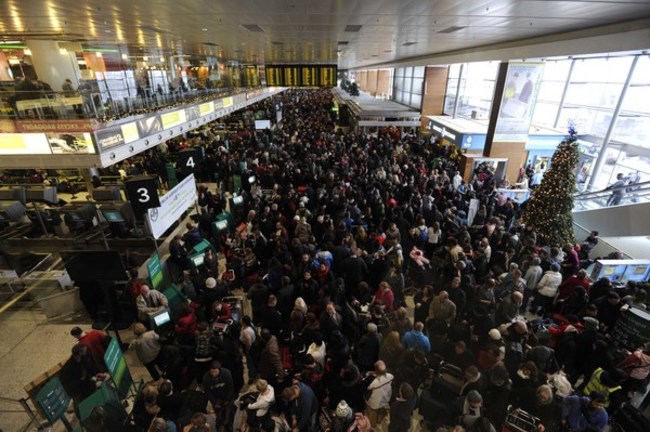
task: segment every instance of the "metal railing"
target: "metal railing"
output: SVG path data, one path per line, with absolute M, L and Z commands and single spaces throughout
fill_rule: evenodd
M 650 202 L 650 181 L 641 183 L 629 184 L 618 188 L 608 189 L 578 194 L 574 196 L 574 211 L 594 209 Z
M 217 97 L 231 95 L 244 90 L 236 87 L 221 88 L 207 89 L 192 89 L 161 92 L 153 89 L 148 89 L 133 97 L 125 97 L 121 99 L 106 97 L 106 93 L 86 90 L 61 92 L 51 91 L 10 91 L 0 92 L 0 119 L 14 119 L 18 120 L 33 119 L 56 119 L 60 120 L 81 119 L 96 119 L 102 122 L 139 114 L 144 114 L 165 108 L 183 104 L 196 103 L 213 99 Z

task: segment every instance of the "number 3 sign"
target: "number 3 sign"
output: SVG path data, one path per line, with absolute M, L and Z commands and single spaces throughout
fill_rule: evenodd
M 131 204 L 134 213 L 139 214 L 145 213 L 147 209 L 159 207 L 160 203 L 159 198 L 157 193 L 156 180 L 154 177 L 139 177 L 125 182 L 125 186 L 128 199 Z

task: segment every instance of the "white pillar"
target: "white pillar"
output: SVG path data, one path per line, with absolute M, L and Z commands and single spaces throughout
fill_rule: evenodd
M 61 91 L 63 82 L 67 79 L 71 79 L 74 90 L 78 87 L 81 76 L 75 52 L 59 50 L 58 42 L 54 41 L 31 40 L 27 40 L 26 43 L 31 52 L 32 63 L 39 80 L 47 83 L 56 91 Z

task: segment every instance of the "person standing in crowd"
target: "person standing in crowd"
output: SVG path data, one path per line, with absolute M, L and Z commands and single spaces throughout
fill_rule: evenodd
M 417 399 L 416 395 L 412 387 L 407 383 L 402 383 L 399 388 L 397 397 L 394 400 L 390 405 L 390 421 L 388 429 L 389 432 L 401 432 L 408 431 L 411 427 L 413 412 L 415 408 Z
M 161 346 L 159 342 L 159 335 L 155 332 L 151 330 L 147 331 L 146 327 L 141 323 L 136 323 L 133 328 L 134 339 L 129 346 L 129 350 L 134 350 L 138 358 L 148 371 L 155 382 L 160 379 L 161 375 L 158 369 L 158 360 L 161 349 Z
M 317 398 L 312 389 L 307 385 L 301 382 L 299 382 L 284 389 L 282 393 L 282 398 L 287 406 L 287 420 L 292 430 L 296 432 L 310 432 L 316 430 L 317 415 L 319 411 L 319 403 Z
M 70 334 L 77 339 L 78 343 L 86 346 L 87 347 L 95 362 L 99 365 L 104 365 L 104 355 L 109 343 L 112 338 L 103 332 L 95 330 L 91 330 L 87 332 L 78 327 L 71 328 Z
M 616 177 L 616 181 L 604 189 L 607 190 L 613 190 L 607 201 L 607 206 L 617 206 L 621 201 L 624 195 L 625 191 L 624 187 L 626 183 L 625 177 L 623 173 L 618 173 Z
M 140 293 L 136 299 L 136 305 L 138 312 L 138 318 L 143 322 L 149 322 L 150 314 L 166 309 L 169 306 L 167 298 L 159 291 L 150 289 L 149 285 L 141 285 Z
M 232 406 L 234 401 L 235 393 L 232 375 L 230 371 L 222 366 L 219 361 L 213 361 L 209 371 L 203 376 L 202 383 L 202 387 L 210 402 L 217 416 L 216 422 L 217 426 L 225 426 L 230 424 L 231 418 Z
M 392 382 L 394 377 L 391 373 L 387 372 L 385 363 L 380 360 L 375 363 L 374 371 L 368 372 L 366 380 L 370 381 L 366 391 L 369 395 L 367 401 L 366 414 L 370 421 L 373 428 L 378 428 L 388 414 L 389 404 L 391 400 L 392 392 Z
M 601 432 L 605 431 L 608 424 L 609 418 L 608 414 L 604 407 L 606 401 L 605 394 L 595 391 L 588 395 L 590 396 L 573 395 L 564 398 L 562 404 L 562 418 L 561 423 L 563 427 L 568 428 L 573 431 L 577 431 L 596 430 Z

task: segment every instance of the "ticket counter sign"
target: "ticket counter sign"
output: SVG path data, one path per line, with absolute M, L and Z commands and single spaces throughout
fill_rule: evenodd
M 120 397 L 125 398 L 133 382 L 131 375 L 119 344 L 116 338 L 113 338 L 109 344 L 104 356 L 105 365 L 114 383 Z
M 159 254 L 155 251 L 147 264 L 147 268 L 152 288 L 158 290 L 164 280 L 164 276 Z
M 43 386 L 36 396 L 36 400 L 50 422 L 54 422 L 63 417 L 66 411 L 70 401 L 70 398 L 63 387 L 59 378 L 55 377 Z

